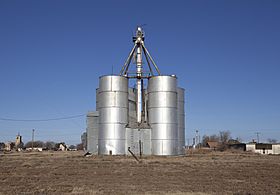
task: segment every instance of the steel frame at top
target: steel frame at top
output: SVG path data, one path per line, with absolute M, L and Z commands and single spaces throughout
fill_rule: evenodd
M 158 67 L 147 49 L 144 44 L 144 40 L 145 38 L 144 33 L 141 27 L 137 27 L 136 34 L 133 38 L 134 45 L 128 57 L 125 62 L 125 63 L 122 67 L 121 71 L 120 72 L 120 76 L 124 76 L 129 77 L 131 76 L 128 76 L 128 70 L 132 59 L 136 51 L 136 55 L 137 73 L 137 78 L 142 78 L 143 75 L 142 74 L 143 63 L 142 62 L 142 50 L 143 52 L 148 65 L 151 76 L 154 76 L 153 70 L 151 64 L 153 65 L 158 75 L 161 75 L 160 71 Z M 149 77 L 145 76 L 143 78 L 147 78 Z M 141 73 L 139 72 L 141 69 Z M 134 78 L 136 77 L 131 77 Z
M 154 76 L 153 70 L 151 64 L 152 63 L 158 74 L 160 76 L 160 72 L 156 64 L 147 49 L 144 44 L 144 40 L 145 38 L 144 33 L 141 27 L 137 27 L 136 33 L 133 37 L 134 46 L 133 47 L 127 59 L 120 72 L 120 76 L 124 76 L 128 78 L 136 78 L 137 98 L 137 122 L 139 126 L 142 122 L 143 110 L 145 104 L 143 100 L 144 94 L 143 85 L 143 79 L 149 78 L 150 76 L 143 75 L 143 60 L 142 62 L 143 56 L 143 52 L 146 59 L 149 69 L 151 76 Z M 137 57 L 136 58 L 136 77 L 134 76 L 128 76 L 128 70 L 133 56 Z

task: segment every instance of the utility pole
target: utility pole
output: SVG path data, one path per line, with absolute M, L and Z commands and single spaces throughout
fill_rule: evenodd
M 198 146 L 199 142 L 199 130 L 196 130 L 195 144 L 197 148 L 198 147 L 199 149 L 199 144 Z
M 259 136 L 260 132 L 256 132 L 257 138 L 257 143 L 259 143 Z
M 201 142 L 200 133 L 199 136 L 199 148 L 201 148 Z
M 35 129 L 33 129 L 32 132 L 32 150 L 33 152 L 34 144 L 34 133 Z

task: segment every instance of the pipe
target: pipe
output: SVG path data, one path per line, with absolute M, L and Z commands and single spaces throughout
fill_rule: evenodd
M 158 68 L 153 59 L 144 45 L 144 43 L 142 43 L 143 48 L 147 53 L 151 61 L 155 67 L 159 75 L 160 75 L 160 72 Z
M 130 147 L 128 147 L 128 150 L 132 156 L 136 159 L 137 162 L 141 162 L 140 161 L 134 154 L 130 149 Z
M 129 66 L 129 64 L 131 60 L 132 56 L 137 45 L 138 44 L 134 44 L 134 46 L 131 51 L 125 63 L 120 72 L 120 76 L 124 75 L 123 74 L 124 69 L 126 68 L 127 71 L 127 68 L 125 67 Z
M 153 71 L 151 67 L 150 62 L 145 49 L 143 49 L 146 60 L 148 64 L 148 66 L 152 76 L 154 76 Z
M 141 45 L 139 42 L 137 45 L 136 66 L 137 70 L 137 122 L 140 123 L 141 123 L 142 113 L 142 108 L 141 104 L 142 100 L 142 77 L 141 79 L 142 73 L 142 51 Z

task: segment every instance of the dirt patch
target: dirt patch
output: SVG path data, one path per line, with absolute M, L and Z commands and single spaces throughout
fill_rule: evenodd
M 120 156 L 100 156 L 84 157 L 82 152 L 35 152 L 33 153 L 20 153 L 0 154 L 0 194 L 160 194 L 164 193 L 177 194 L 232 194 L 280 194 L 280 156 L 263 155 L 259 155 L 247 153 L 238 153 L 212 152 L 204 154 L 193 154 L 182 157 L 144 157 L 139 164 L 132 157 Z

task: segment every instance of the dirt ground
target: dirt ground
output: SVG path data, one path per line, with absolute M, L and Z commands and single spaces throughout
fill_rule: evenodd
M 195 195 L 212 194 L 280 194 L 280 156 L 260 155 L 247 153 L 219 152 L 213 152 L 205 154 L 193 154 L 182 157 L 144 157 L 139 164 L 133 157 L 116 156 L 98 156 L 84 157 L 82 152 L 37 152 L 27 153 L 15 152 L 6 154 L 0 152 L 0 194 L 191 194 Z

